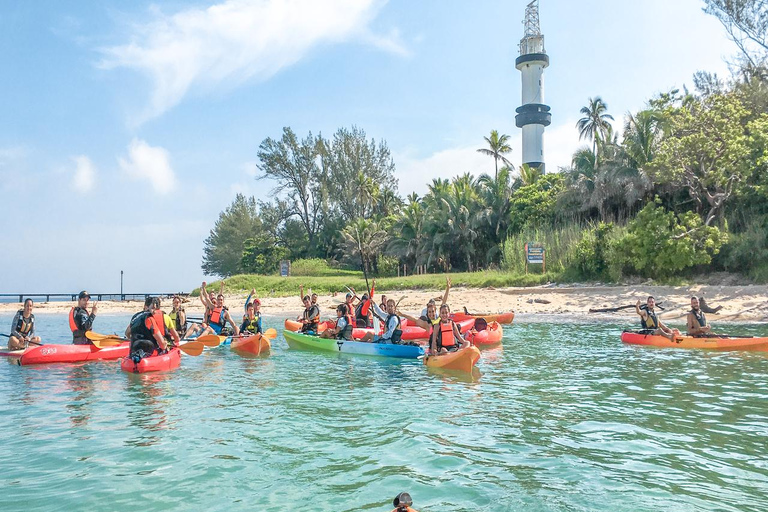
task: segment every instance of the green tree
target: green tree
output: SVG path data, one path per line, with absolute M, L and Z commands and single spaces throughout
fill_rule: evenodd
M 510 233 L 518 233 L 527 228 L 538 228 L 551 226 L 556 216 L 555 207 L 558 197 L 564 189 L 564 176 L 558 173 L 551 173 L 540 177 L 535 183 L 518 188 L 512 195 L 511 202 L 511 210 Z
M 613 117 L 607 113 L 607 105 L 600 96 L 593 98 L 589 98 L 588 105 L 581 108 L 580 112 L 584 117 L 578 120 L 577 125 L 580 139 L 591 139 L 593 143 L 593 154 L 597 157 L 597 145 L 599 140 L 606 140 L 611 130 L 611 126 L 608 120 L 613 121 Z
M 513 167 L 511 163 L 503 156 L 506 154 L 511 153 L 512 149 L 508 142 L 510 138 L 509 135 L 504 134 L 500 136 L 497 130 L 492 130 L 490 133 L 490 137 L 483 137 L 488 144 L 488 148 L 483 148 L 477 149 L 478 152 L 493 157 L 495 164 L 495 179 L 498 177 L 499 161 L 509 167 Z
M 365 272 L 369 274 L 372 269 L 377 274 L 376 264 L 378 255 L 381 254 L 389 241 L 389 236 L 386 227 L 374 220 L 369 220 L 360 218 L 353 221 L 345 227 L 342 233 L 344 237 L 343 255 L 350 258 L 355 257 L 360 258 L 361 263 Z
M 214 275 L 226 277 L 242 272 L 242 257 L 246 240 L 260 235 L 263 231 L 263 226 L 259 215 L 257 203 L 254 198 L 247 198 L 241 194 L 237 194 L 236 198 L 230 206 L 220 213 L 219 217 L 204 244 L 202 270 L 208 275 Z
M 266 275 L 274 273 L 278 269 L 280 261 L 289 257 L 289 251 L 285 248 L 277 245 L 276 241 L 272 236 L 267 233 L 261 233 L 254 237 L 245 240 L 241 260 L 241 267 L 244 272 Z

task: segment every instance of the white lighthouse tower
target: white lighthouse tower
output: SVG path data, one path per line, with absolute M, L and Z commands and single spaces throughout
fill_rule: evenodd
M 516 126 L 522 128 L 523 162 L 544 172 L 543 136 L 545 127 L 551 124 L 550 107 L 544 103 L 543 69 L 549 66 L 549 59 L 544 47 L 544 37 L 540 30 L 539 21 L 538 0 L 533 0 L 526 6 L 524 25 L 524 36 L 521 40 L 519 46 L 520 56 L 515 60 L 516 68 L 522 72 L 522 105 L 516 109 Z

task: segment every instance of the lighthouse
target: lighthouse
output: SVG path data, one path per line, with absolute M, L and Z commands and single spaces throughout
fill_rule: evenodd
M 517 127 L 522 128 L 522 162 L 545 172 L 543 145 L 544 128 L 551 124 L 550 107 L 544 103 L 543 71 L 549 64 L 549 58 L 544 47 L 544 37 L 540 30 L 539 21 L 538 0 L 533 0 L 527 6 L 525 11 L 524 28 L 524 35 L 519 44 L 519 50 L 520 54 L 515 63 L 522 76 L 522 105 L 516 109 L 517 114 L 515 119 Z

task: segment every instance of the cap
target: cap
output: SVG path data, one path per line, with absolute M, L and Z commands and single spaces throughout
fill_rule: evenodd
M 78 299 L 82 299 L 87 297 L 90 298 L 90 296 L 88 292 L 84 290 L 80 292 L 78 296 Z
M 396 507 L 403 505 L 409 506 L 413 504 L 412 498 L 411 498 L 410 494 L 406 492 L 402 492 L 395 497 L 392 504 Z
M 255 298 L 250 302 L 253 303 L 255 305 L 261 305 L 261 301 L 257 298 Z

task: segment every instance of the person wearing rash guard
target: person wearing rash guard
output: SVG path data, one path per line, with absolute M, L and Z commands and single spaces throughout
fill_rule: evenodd
M 449 295 L 451 285 L 450 276 L 446 280 L 446 288 L 441 302 L 440 307 L 447 303 Z M 437 305 L 434 299 L 430 299 L 426 307 L 422 310 L 420 318 L 426 321 L 427 319 L 427 311 L 430 305 L 435 306 Z
M 649 296 L 646 304 L 644 308 L 641 307 L 641 302 L 639 299 L 636 304 L 636 312 L 641 318 L 641 329 L 649 334 L 656 335 L 660 335 L 670 339 L 671 343 L 675 341 L 675 337 L 680 335 L 679 329 L 671 329 L 661 322 L 654 310 L 655 306 L 655 300 L 653 296 Z
M 318 306 L 311 303 L 311 297 L 308 295 L 304 295 L 303 301 L 305 309 L 301 317 L 299 317 L 299 321 L 303 323 L 300 332 L 305 334 L 309 333 L 313 334 L 317 333 L 320 316 L 320 311 Z
M 14 317 L 12 322 L 10 335 L 8 345 L 8 350 L 21 350 L 27 348 L 28 344 L 31 343 L 39 345 L 41 340 L 39 336 L 35 336 L 35 328 L 34 324 L 35 320 L 34 314 L 32 314 L 33 302 L 31 298 L 27 298 L 24 302 L 23 309 L 19 310 Z
M 69 321 L 70 329 L 73 334 L 73 344 L 80 345 L 86 345 L 91 343 L 86 337 L 85 333 L 91 329 L 96 316 L 97 308 L 97 304 L 94 302 L 89 315 L 86 309 L 91 296 L 85 291 L 81 291 L 78 296 L 78 305 L 71 309 L 69 315 Z
M 352 334 L 354 326 L 354 320 L 350 314 L 346 304 L 339 304 L 336 309 L 337 317 L 336 326 L 333 328 L 329 328 L 321 333 L 320 337 L 328 339 L 329 338 L 351 341 L 353 339 Z
M 431 353 L 434 355 L 446 354 L 450 351 L 455 351 L 467 347 L 471 344 L 463 338 L 458 327 L 450 317 L 450 309 L 447 304 L 443 304 L 440 309 L 440 322 L 434 327 L 430 341 Z
M 252 334 L 263 333 L 261 317 L 258 310 L 260 305 L 259 299 L 254 299 L 252 302 L 248 302 L 246 309 L 246 315 L 240 328 L 240 333 L 243 334 L 247 333 Z
M 402 492 L 395 497 L 393 501 L 393 506 L 395 507 L 391 512 L 419 512 L 414 509 L 410 507 L 413 505 L 413 501 L 409 493 L 405 492 Z
M 165 332 L 165 324 L 157 325 L 155 314 L 156 299 L 152 297 L 146 297 L 143 310 L 133 316 L 125 332 L 125 337 L 131 340 L 129 351 L 129 358 L 137 363 L 143 358 L 151 355 L 156 352 L 159 354 L 168 350 L 168 344 L 164 336 Z
M 396 305 L 394 299 L 389 299 L 387 303 L 387 310 L 386 314 L 379 308 L 377 304 L 373 303 L 374 313 L 385 319 L 384 324 L 384 332 L 380 335 L 370 333 L 366 333 L 360 341 L 390 344 L 400 344 L 400 339 L 402 334 L 400 318 L 395 313 Z

